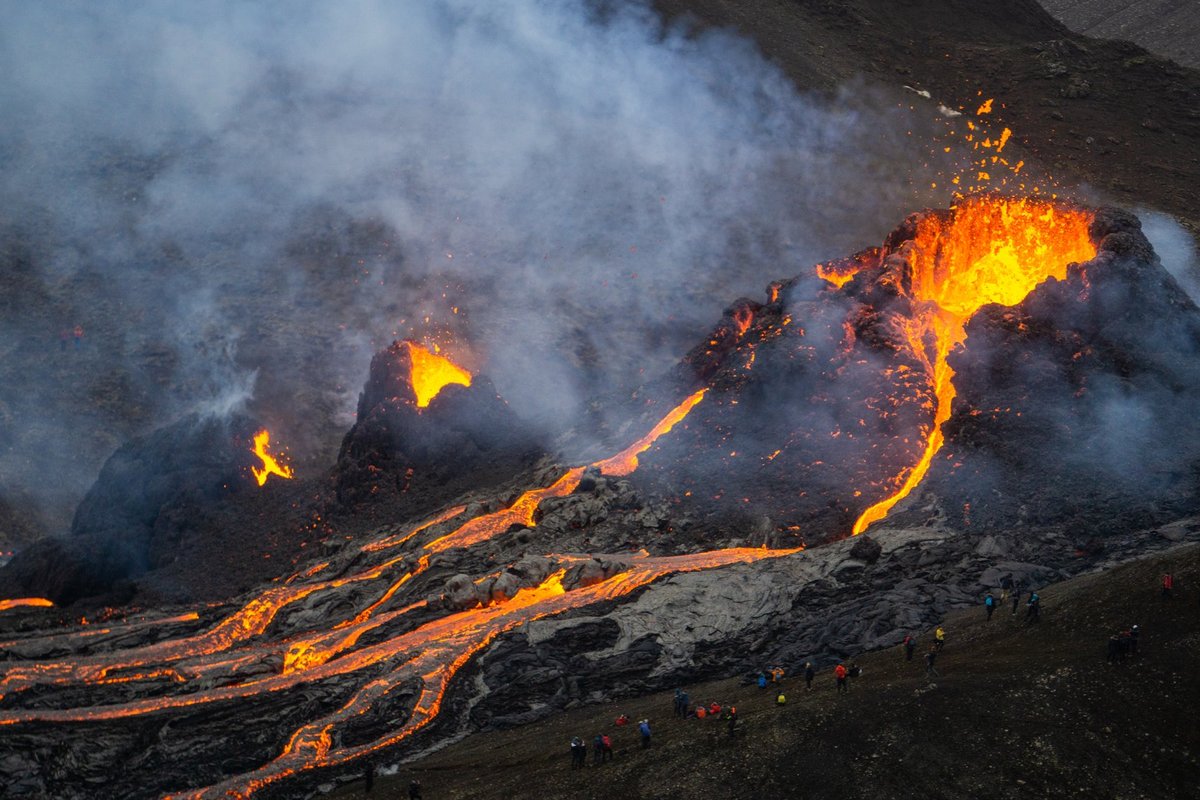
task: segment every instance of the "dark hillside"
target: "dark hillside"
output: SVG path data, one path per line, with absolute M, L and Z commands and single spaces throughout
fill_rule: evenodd
M 734 679 L 688 688 L 692 700 L 732 702 L 739 708 L 739 734 L 730 742 L 724 722 L 673 719 L 669 693 L 598 707 L 581 707 L 532 726 L 478 735 L 402 767 L 398 776 L 379 778 L 372 797 L 403 798 L 414 775 L 422 782 L 424 798 L 695 798 L 713 795 L 729 798 L 1023 798 L 1037 797 L 1192 798 L 1200 781 L 1200 727 L 1196 723 L 1200 681 L 1200 549 L 1190 546 L 1044 589 L 1042 623 L 1026 624 L 1023 609 L 1014 618 L 1005 607 L 988 623 L 981 608 L 955 612 L 946 617 L 947 644 L 937 663 L 942 677 L 927 681 L 921 659 L 933 636 L 922 630 L 913 663 L 905 663 L 898 647 L 858 658 L 864 672 L 845 697 L 836 696 L 830 664 L 821 664 L 813 693 L 807 695 L 793 663 L 782 684 L 789 700 L 785 708 L 775 707 L 772 694 Z M 615 760 L 603 766 L 570 771 L 567 743 L 574 734 L 589 740 L 602 730 L 614 736 Z M 1141 655 L 1114 666 L 1105 662 L 1108 634 L 1135 622 L 1142 626 Z M 615 728 L 611 722 L 621 712 L 653 721 L 654 740 L 651 752 L 640 752 L 636 730 Z M 1159 599 L 1158 582 L 1163 570 L 1175 571 L 1177 596 L 1168 603 Z M 363 797 L 361 781 L 332 795 L 339 798 Z

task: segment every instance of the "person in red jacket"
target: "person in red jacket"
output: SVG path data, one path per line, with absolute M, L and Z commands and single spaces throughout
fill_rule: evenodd
M 837 693 L 844 693 L 848 691 L 847 680 L 847 669 L 844 664 L 839 663 L 836 667 L 834 671 L 836 679 Z
M 1161 587 L 1161 595 L 1163 600 L 1168 600 L 1172 598 L 1173 584 L 1173 575 L 1170 573 L 1165 573 L 1162 578 Z

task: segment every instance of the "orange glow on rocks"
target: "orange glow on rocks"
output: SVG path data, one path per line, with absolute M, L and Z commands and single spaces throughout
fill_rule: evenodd
M 932 426 L 921 432 L 927 443 L 920 461 L 894 479 L 898 489 L 890 496 L 864 510 L 853 526 L 855 536 L 885 515 L 922 480 L 943 442 L 942 425 L 949 417 L 956 392 L 946 356 L 966 339 L 965 324 L 976 311 L 987 304 L 1014 305 L 1022 301 L 1037 285 L 1050 278 L 1063 279 L 1069 262 L 1085 262 L 1095 257 L 1097 251 L 1088 234 L 1090 213 L 1042 200 L 987 198 L 966 199 L 946 216 L 930 214 L 921 219 L 914 238 L 900 247 L 909 264 L 914 312 L 902 331 L 909 347 L 933 381 L 936 398 Z
M 453 384 L 471 386 L 472 374 L 446 357 L 413 342 L 406 341 L 411 366 L 410 381 L 418 408 L 426 408 L 445 386 Z
M 275 475 L 284 479 L 292 479 L 294 474 L 291 468 L 282 464 L 267 451 L 270 441 L 270 433 L 264 428 L 254 436 L 254 453 L 263 463 L 263 468 L 250 467 L 259 487 L 263 486 L 270 475 Z
M 41 607 L 53 607 L 53 602 L 44 598 L 16 598 L 14 599 L 0 600 L 0 612 L 16 608 Z

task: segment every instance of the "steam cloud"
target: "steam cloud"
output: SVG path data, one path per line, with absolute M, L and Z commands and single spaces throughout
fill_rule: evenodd
M 302 466 L 325 464 L 346 426 L 371 353 L 396 337 L 448 326 L 518 413 L 556 432 L 572 424 L 589 398 L 636 385 L 680 356 L 732 300 L 809 264 L 875 242 L 911 208 L 945 202 L 912 177 L 930 155 L 919 148 L 923 124 L 892 100 L 862 89 L 819 101 L 805 98 L 747 42 L 727 33 L 665 28 L 648 6 L 514 0 L 393 3 L 360 0 L 342 3 L 175 4 L 3 3 L 0 98 L 7 122 L 0 130 L 0 272 L 6 285 L 0 328 L 5 354 L 0 394 L 0 480 L 10 501 L 24 488 L 58 528 L 111 449 L 128 436 L 195 409 L 226 409 L 255 393 L 250 408 L 278 427 Z M 87 329 L 81 352 L 59 352 L 59 331 L 79 323 Z

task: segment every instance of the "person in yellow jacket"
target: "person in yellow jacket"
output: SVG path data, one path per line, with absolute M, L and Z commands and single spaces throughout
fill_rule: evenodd
M 935 632 L 935 646 L 939 652 L 943 647 L 945 642 L 945 631 L 940 625 Z

